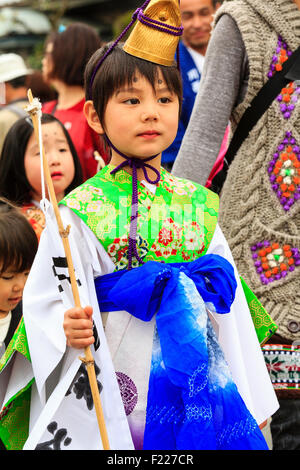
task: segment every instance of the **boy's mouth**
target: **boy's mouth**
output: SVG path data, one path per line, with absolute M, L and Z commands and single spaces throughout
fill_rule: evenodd
M 17 303 L 21 301 L 22 297 L 20 296 L 12 298 L 10 298 L 8 299 L 10 303 Z
M 142 137 L 146 139 L 151 139 L 156 137 L 160 135 L 161 134 L 157 131 L 153 130 L 151 130 L 143 132 L 137 135 L 140 137 Z

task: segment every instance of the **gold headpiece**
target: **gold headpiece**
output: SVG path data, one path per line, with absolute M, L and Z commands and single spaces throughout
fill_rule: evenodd
M 179 0 L 151 0 L 143 12 L 142 7 L 136 11 L 138 21 L 123 47 L 124 51 L 131 55 L 138 57 L 142 59 L 162 65 L 169 66 L 173 65 L 175 54 L 179 39 L 182 33 L 180 9 L 179 6 Z
M 89 99 L 92 99 L 92 87 L 97 72 L 106 58 L 113 50 L 118 43 L 132 26 L 137 19 L 138 21 L 123 47 L 124 51 L 129 54 L 160 65 L 171 66 L 174 64 L 174 58 L 179 39 L 182 34 L 181 18 L 179 6 L 179 0 L 146 0 L 142 6 L 135 11 L 129 24 L 100 59 L 93 70 L 89 85 Z

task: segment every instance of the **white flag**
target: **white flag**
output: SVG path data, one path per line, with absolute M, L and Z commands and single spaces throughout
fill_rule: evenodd
M 25 287 L 23 302 L 24 317 L 37 393 L 32 393 L 30 433 L 23 450 L 43 449 L 62 450 L 88 450 L 103 449 L 86 370 L 79 357 L 84 355 L 82 351 L 67 348 L 63 327 L 64 312 L 74 306 L 72 291 L 62 241 L 59 234 L 52 207 L 48 200 L 43 200 L 47 225 L 41 237 L 39 249 Z M 94 274 L 103 274 L 103 265 L 101 265 L 101 245 L 90 247 L 85 239 L 76 240 L 76 230 L 72 226 L 69 239 L 81 305 L 92 305 L 93 311 L 95 344 L 91 347 L 95 362 L 95 367 L 110 447 L 112 450 L 134 449 L 111 357 L 108 348 L 103 328 L 94 286 Z

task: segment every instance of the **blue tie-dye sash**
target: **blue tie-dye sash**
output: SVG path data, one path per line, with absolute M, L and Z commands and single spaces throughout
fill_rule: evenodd
M 228 313 L 235 296 L 236 282 L 233 269 L 230 263 L 218 255 L 205 255 L 195 261 L 188 263 L 163 264 L 151 261 L 140 267 L 129 271 L 119 271 L 96 279 L 95 284 L 101 311 L 124 310 L 144 321 L 150 321 L 155 313 L 157 333 L 154 339 L 147 405 L 146 424 L 144 436 L 144 449 L 174 450 L 179 449 L 191 450 L 196 449 L 216 450 L 245 449 L 267 449 L 266 443 L 256 422 L 246 407 L 233 381 L 227 364 L 206 311 L 205 305 L 219 313 Z

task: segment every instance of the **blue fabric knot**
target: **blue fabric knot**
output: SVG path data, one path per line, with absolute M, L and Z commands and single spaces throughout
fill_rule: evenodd
M 170 268 L 166 268 L 159 272 L 154 282 L 156 286 L 157 285 L 161 284 L 161 282 L 164 282 L 170 279 L 172 274 L 172 273 Z
M 218 313 L 228 313 L 234 298 L 237 285 L 232 265 L 219 255 L 205 255 L 194 262 L 163 264 L 151 261 L 130 271 L 124 270 L 101 277 L 95 280 L 96 289 L 101 311 L 125 310 L 142 321 L 149 321 L 156 313 L 156 327 L 158 335 L 154 336 L 147 402 L 147 409 L 143 448 L 152 450 L 201 449 L 229 450 L 234 449 L 267 449 L 266 443 L 256 422 L 247 409 L 233 381 L 227 364 L 206 311 L 205 303 L 212 303 Z
M 179 276 L 183 274 L 191 278 L 204 302 L 214 305 L 215 311 L 220 314 L 228 313 L 235 296 L 235 291 L 237 285 L 232 265 L 221 256 L 212 254 L 203 256 L 192 262 L 180 263 L 165 263 L 163 270 L 161 263 L 150 261 L 139 267 L 129 271 L 120 271 L 97 278 L 95 282 L 99 305 L 101 311 L 125 310 L 144 321 L 150 321 L 158 309 L 162 295 L 171 295 L 178 282 Z

